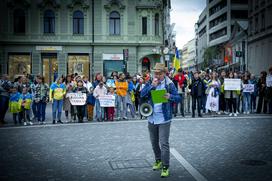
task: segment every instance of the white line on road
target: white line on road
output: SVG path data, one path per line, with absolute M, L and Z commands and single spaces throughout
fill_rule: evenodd
M 209 181 L 199 172 L 188 162 L 182 157 L 182 155 L 177 152 L 175 148 L 170 148 L 170 151 L 171 153 L 182 165 L 194 178 L 197 181 Z
M 94 122 L 78 123 L 60 124 L 52 124 L 47 122 L 47 124 L 45 125 L 41 125 L 23 126 L 18 126 L 4 127 L 0 127 L 0 130 L 7 129 L 21 129 L 34 128 L 49 127 L 68 126 L 76 126 L 91 125 L 95 125 L 114 124 L 127 124 L 141 122 L 147 122 L 147 120 L 128 120 L 126 121 L 122 121 L 104 122 Z M 186 118 L 181 117 L 177 117 L 172 119 L 172 121 L 181 121 L 188 120 L 192 121 L 207 120 L 219 120 L 217 119 L 224 120 L 231 120 L 236 119 L 234 120 L 241 119 L 266 119 L 271 118 L 272 120 L 272 116 L 268 116 L 267 115 L 263 116 L 249 116 L 231 117 L 224 117 L 220 116 L 212 117 L 204 117 L 200 118 L 184 117 Z

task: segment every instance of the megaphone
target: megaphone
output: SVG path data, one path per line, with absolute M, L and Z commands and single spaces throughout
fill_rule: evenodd
M 153 111 L 153 109 L 151 105 L 147 103 L 143 103 L 140 107 L 140 112 L 142 116 L 147 117 L 151 115 Z

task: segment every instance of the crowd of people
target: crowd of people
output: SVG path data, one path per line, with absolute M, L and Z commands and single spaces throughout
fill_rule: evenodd
M 1 124 L 6 124 L 5 117 L 7 111 L 12 113 L 14 124 L 32 125 L 36 121 L 40 124 L 44 124 L 49 121 L 53 123 L 76 122 L 83 123 L 84 119 L 90 121 L 108 121 L 133 119 L 137 117 L 141 119 L 146 118 L 141 114 L 140 105 L 146 101 L 140 95 L 142 90 L 146 84 L 152 81 L 153 76 L 150 72 L 146 71 L 141 74 L 130 75 L 129 73 L 124 73 L 112 72 L 111 77 L 107 78 L 100 73 L 97 73 L 94 81 L 90 82 L 89 77 L 75 74 L 59 77 L 50 85 L 46 84 L 43 76 L 38 75 L 33 78 L 30 76 L 19 76 L 14 80 L 10 80 L 8 75 L 2 75 L 0 82 L 0 118 Z M 238 116 L 239 114 L 266 113 L 272 114 L 272 85 L 267 83 L 266 79 L 272 80 L 272 67 L 267 71 L 262 71 L 258 77 L 249 72 L 215 71 L 195 71 L 191 72 L 185 71 L 181 68 L 177 70 L 169 69 L 166 75 L 173 81 L 181 98 L 180 103 L 173 103 L 172 108 L 173 116 L 181 115 L 183 117 L 189 113 L 192 117 L 196 116 L 201 117 L 205 114 L 207 116 L 212 116 L 216 114 L 226 114 L 230 116 Z M 241 90 L 224 90 L 224 79 L 241 79 Z M 86 103 L 83 105 L 72 105 L 70 100 L 69 93 L 75 93 L 86 94 Z M 105 95 L 111 95 L 115 97 L 115 106 L 109 107 L 102 107 L 98 98 Z M 48 103 L 52 103 L 52 120 L 46 120 L 46 112 Z M 254 84 L 254 92 L 244 92 L 243 89 L 246 84 Z M 62 114 L 64 110 L 64 117 Z

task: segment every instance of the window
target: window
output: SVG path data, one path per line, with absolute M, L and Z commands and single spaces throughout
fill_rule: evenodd
M 44 33 L 54 33 L 55 31 L 55 15 L 53 11 L 51 10 L 46 10 L 44 13 Z
M 261 18 L 261 30 L 264 30 L 265 28 L 265 15 L 266 14 L 262 13 Z
M 255 20 L 255 26 L 254 24 L 255 28 L 255 33 L 258 33 L 258 25 L 259 27 L 258 23 L 259 25 L 258 20 L 258 15 L 256 15 Z
M 120 14 L 118 12 L 114 11 L 110 13 L 109 27 L 110 35 L 120 35 Z
M 30 54 L 26 53 L 22 54 L 9 54 L 8 61 L 8 73 L 11 77 L 13 80 L 16 76 L 20 75 L 31 74 L 31 58 Z
M 222 28 L 224 29 L 221 29 L 211 34 L 210 35 L 210 41 L 214 40 L 226 35 L 227 33 L 227 28 Z
M 20 9 L 16 9 L 14 12 L 13 16 L 14 18 L 14 33 L 25 33 L 25 14 L 24 10 Z
M 82 12 L 80 11 L 75 11 L 73 15 L 73 33 L 76 34 L 84 34 L 84 17 Z
M 147 17 L 142 17 L 142 35 L 147 35 Z
M 159 34 L 159 14 L 155 14 L 155 36 L 158 36 Z
M 74 54 L 69 54 L 68 57 L 68 74 L 72 74 L 77 73 L 79 75 L 91 76 L 90 75 L 90 60 L 89 55 L 85 54 L 87 55 L 82 54 L 78 54 L 72 55 Z

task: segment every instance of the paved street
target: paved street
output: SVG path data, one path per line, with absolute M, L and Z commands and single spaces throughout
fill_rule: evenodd
M 147 122 L 143 120 L 132 120 L 132 121 L 74 124 L 54 125 L 50 124 L 22 127 L 0 127 L 1 147 L 1 153 L 0 163 L 1 171 L 0 180 L 102 180 L 160 180 L 160 172 L 152 171 L 153 156 L 147 130 Z M 176 118 L 172 123 L 170 140 L 171 150 L 170 177 L 162 180 L 260 180 L 272 180 L 272 117 L 268 115 L 251 115 L 238 118 L 220 117 L 196 119 L 188 118 L 184 119 Z

